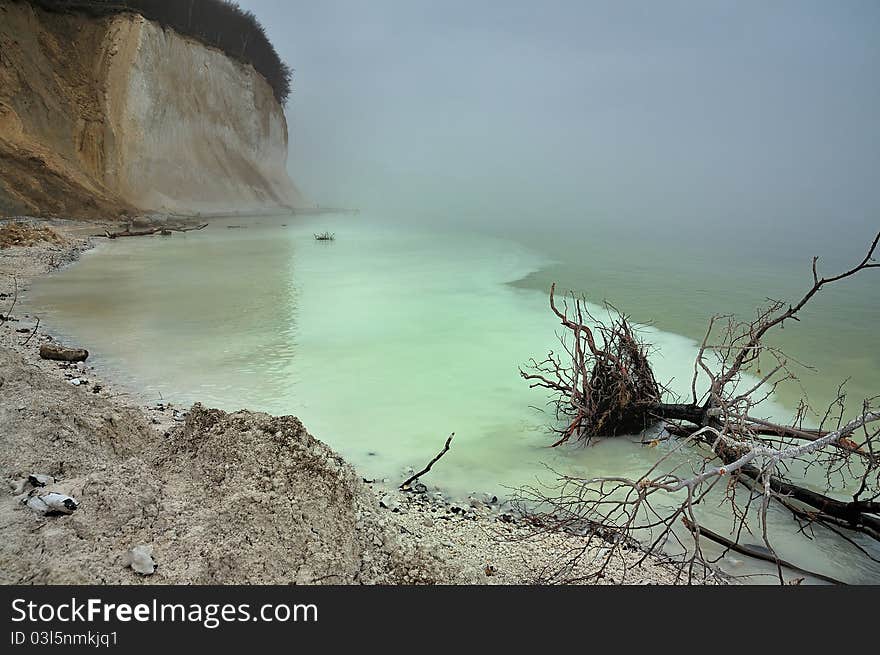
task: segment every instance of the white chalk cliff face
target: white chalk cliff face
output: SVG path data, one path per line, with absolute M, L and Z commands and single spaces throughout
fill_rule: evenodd
M 108 70 L 107 113 L 114 139 L 106 161 L 105 178 L 109 186 L 135 206 L 176 211 L 205 211 L 303 205 L 302 199 L 286 172 L 288 137 L 285 115 L 268 82 L 251 67 L 239 63 L 221 53 L 139 17 L 118 17 L 112 20 L 107 36 L 107 52 L 114 56 Z
M 50 14 L 27 4 L 0 0 L 0 179 L 0 213 L 52 213 L 71 216 L 104 217 L 140 210 L 188 213 L 269 210 L 307 204 L 287 174 L 288 133 L 284 112 L 267 81 L 249 65 L 240 64 L 219 51 L 132 14 L 97 19 L 75 14 Z

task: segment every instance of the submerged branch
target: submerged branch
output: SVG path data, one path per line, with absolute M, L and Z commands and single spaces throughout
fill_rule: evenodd
M 790 569 L 833 584 L 846 586 L 846 583 L 821 573 L 802 568 L 792 563 L 747 545 L 740 544 L 736 541 L 725 537 L 706 528 L 692 523 L 687 517 L 683 516 L 681 521 L 690 532 L 699 531 L 699 534 L 725 547 L 725 548 L 756 559 L 783 566 Z

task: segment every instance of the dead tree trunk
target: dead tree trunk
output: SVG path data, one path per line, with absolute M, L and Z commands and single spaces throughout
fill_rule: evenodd
M 646 406 L 646 412 L 649 416 L 660 419 L 684 421 L 688 422 L 696 426 L 701 427 L 708 424 L 708 409 L 706 408 L 691 404 L 665 403 L 656 403 Z
M 193 226 L 169 226 L 165 225 L 146 228 L 138 230 L 131 230 L 129 225 L 125 230 L 113 232 L 106 231 L 102 234 L 92 235 L 98 237 L 105 237 L 109 239 L 114 239 L 124 237 L 148 236 L 157 234 L 169 235 L 173 232 L 185 232 L 203 230 L 209 223 L 204 223 Z

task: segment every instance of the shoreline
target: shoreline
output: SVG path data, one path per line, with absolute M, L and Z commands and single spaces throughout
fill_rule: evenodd
M 354 523 L 343 530 L 348 537 L 355 537 L 354 558 L 360 568 L 344 583 L 532 584 L 543 569 L 585 547 L 588 538 L 562 533 L 537 534 L 505 509 L 502 503 L 476 499 L 443 500 L 424 493 L 405 493 L 364 479 L 320 442 L 297 433 L 297 438 L 307 438 L 338 460 L 351 494 L 358 498 L 353 507 Z M 168 477 L 163 447 L 184 437 L 194 439 L 198 421 L 210 420 L 231 427 L 245 421 L 249 426 L 280 422 L 299 425 L 291 430 L 306 430 L 293 417 L 272 417 L 243 410 L 232 414 L 165 403 L 136 402 L 88 365 L 52 362 L 39 359 L 39 345 L 51 338 L 41 331 L 31 335 L 38 318 L 13 313 L 15 320 L 0 322 L 0 353 L 36 376 L 37 400 L 44 389 L 79 398 L 86 395 L 103 413 L 109 410 L 125 415 L 145 443 L 143 450 L 132 453 L 161 486 Z M 93 235 L 98 224 L 27 219 L 53 228 L 65 238 L 63 244 L 49 243 L 0 250 L 0 295 L 0 310 L 7 314 L 14 285 L 9 271 L 14 271 L 19 297 L 24 296 L 31 280 L 71 264 L 95 245 L 95 239 L 85 234 L 88 229 Z M 86 507 L 67 517 L 36 517 L 7 493 L 0 502 L 4 538 L 3 559 L 22 555 L 15 550 L 57 522 L 75 523 Z M 633 549 L 631 562 L 611 562 L 603 584 L 672 584 L 676 578 L 675 566 L 651 556 L 640 567 L 631 567 L 644 553 Z M 116 583 L 160 582 L 170 584 L 206 579 L 189 576 L 186 568 L 160 564 L 157 574 L 145 579 L 121 565 L 126 549 L 101 546 L 105 556 L 114 555 Z M 290 583 L 290 572 L 276 571 L 267 576 L 242 568 L 227 576 L 209 578 L 218 583 L 261 581 L 271 583 Z M 182 484 L 208 493 L 211 485 L 201 484 L 194 471 L 175 471 Z M 593 543 L 584 558 L 582 574 L 603 555 L 601 545 Z M 302 573 L 310 562 L 292 577 L 301 582 L 339 582 L 336 575 L 326 580 Z M 15 476 L 26 472 L 21 456 L 18 471 L 8 470 L 15 463 L 4 461 L 4 477 L 17 484 Z M 20 412 L 4 389 L 0 402 L 0 413 Z M 175 540 L 155 538 L 151 545 L 166 557 Z M 88 465 L 95 468 L 117 465 L 114 457 L 96 457 Z M 83 409 L 68 398 L 60 413 L 76 415 Z M 226 468 L 235 467 L 243 452 L 226 453 Z M 240 535 L 255 526 L 232 523 L 229 528 Z M 364 575 L 363 564 L 380 560 L 369 575 Z M 237 556 L 249 560 L 253 554 L 244 548 Z M 49 572 L 46 582 L 58 581 L 58 573 Z M 15 450 L 17 443 L 3 443 L 4 450 Z M 11 577 L 4 583 L 28 581 Z M 34 573 L 32 564 L 21 570 Z M 165 495 L 180 503 L 171 491 Z M 41 580 L 39 572 L 30 581 Z M 6 434 L 4 440 L 18 438 Z M 205 526 L 189 526 L 200 531 Z M 377 547 L 381 553 L 368 552 Z

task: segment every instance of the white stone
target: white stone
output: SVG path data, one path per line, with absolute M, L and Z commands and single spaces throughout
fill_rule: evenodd
M 156 564 L 152 557 L 152 545 L 138 545 L 130 550 L 127 557 L 128 565 L 136 572 L 143 575 L 152 575 L 156 569 Z
M 26 505 L 34 511 L 43 514 L 58 513 L 69 514 L 76 510 L 78 506 L 77 501 L 73 498 L 64 494 L 52 492 L 31 495 L 27 498 Z

